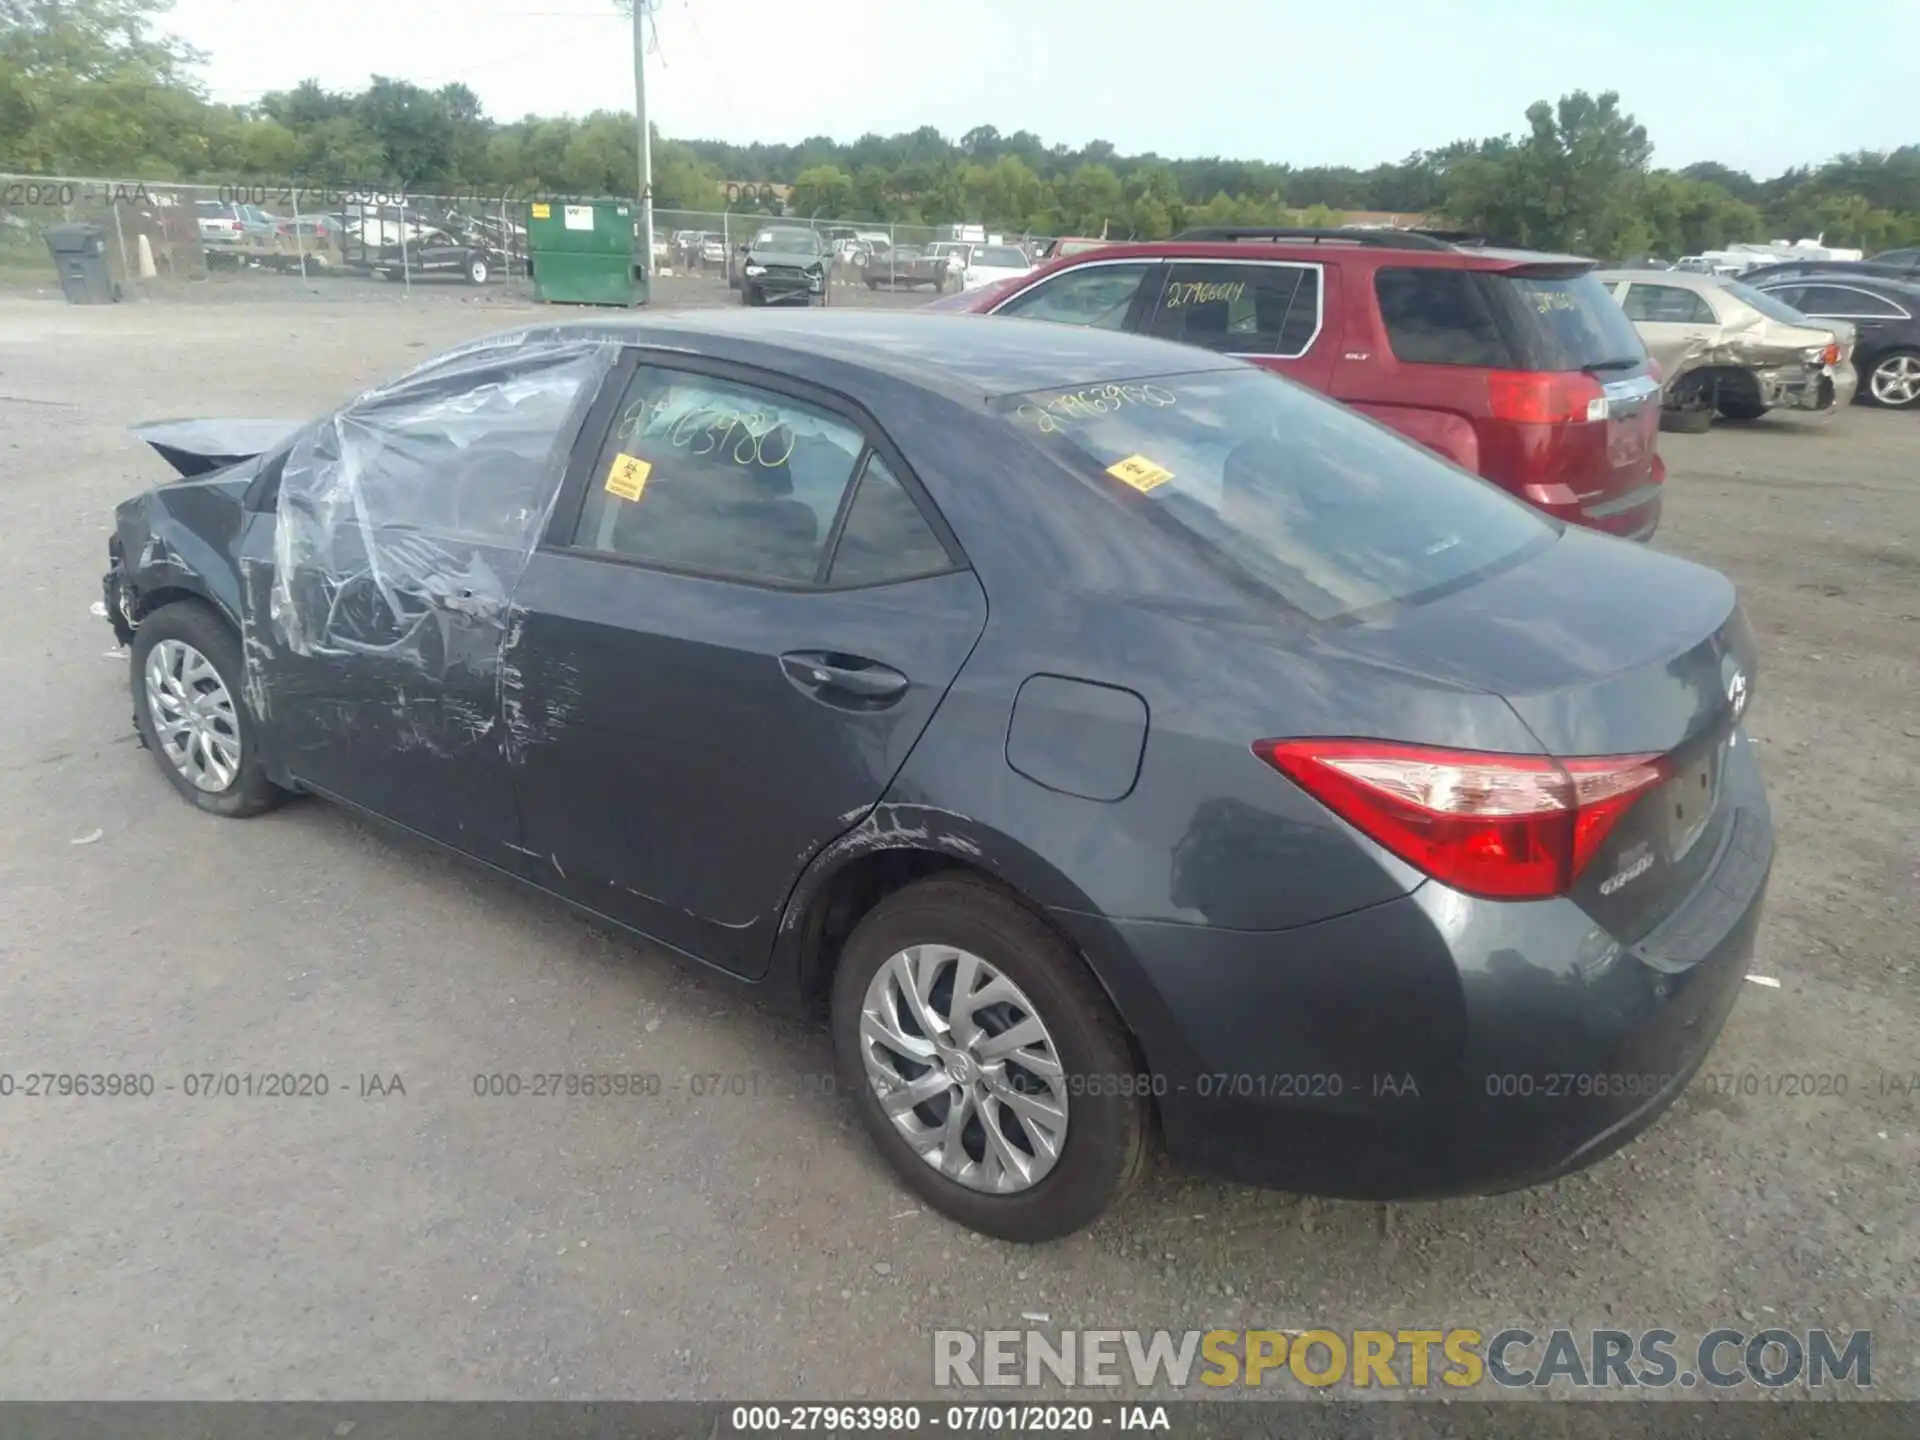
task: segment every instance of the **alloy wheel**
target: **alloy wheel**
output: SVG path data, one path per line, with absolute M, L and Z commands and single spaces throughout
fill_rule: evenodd
M 1014 1194 L 1038 1184 L 1057 1164 L 1067 1137 L 1069 1106 L 1063 1066 L 1052 1035 L 1033 1002 L 1016 984 L 981 957 L 952 946 L 928 944 L 900 950 L 878 969 L 867 987 L 860 1020 L 860 1050 L 869 1084 L 896 1130 L 928 1165 L 966 1188 L 996 1194 Z
M 154 646 L 145 663 L 144 682 L 149 713 L 160 749 L 177 771 L 197 788 L 212 794 L 226 790 L 234 782 L 241 765 L 241 742 L 234 702 L 218 671 L 203 653 L 185 641 L 167 638 Z
M 1886 405 L 1899 407 L 1913 404 L 1920 400 L 1920 355 L 1902 354 L 1887 358 L 1872 373 L 1869 383 L 1874 398 Z

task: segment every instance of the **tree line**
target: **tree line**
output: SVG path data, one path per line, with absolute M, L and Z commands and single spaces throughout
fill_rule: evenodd
M 1652 141 L 1613 93 L 1574 93 L 1529 107 L 1523 128 L 1510 135 L 1458 141 L 1367 168 L 1120 153 L 1105 140 L 1074 148 L 982 125 L 953 138 L 929 126 L 898 135 L 743 145 L 654 135 L 655 207 L 721 210 L 725 181 L 790 186 L 784 205 L 745 197 L 729 208 L 855 221 L 936 224 L 970 220 L 1010 233 L 1159 238 L 1196 225 L 1335 224 L 1361 211 L 1420 217 L 1508 242 L 1614 258 L 1691 253 L 1740 241 L 1823 236 L 1828 244 L 1878 248 L 1920 240 L 1920 145 L 1847 154 L 1762 179 L 1710 161 L 1675 170 L 1654 167 Z M 431 89 L 382 75 L 357 92 L 330 91 L 311 81 L 242 106 L 214 102 L 192 76 L 201 55 L 157 29 L 169 0 L 0 0 L 0 170 L 14 173 L 235 183 L 263 179 L 362 184 L 421 193 L 633 195 L 638 161 L 631 113 L 495 120 L 462 83 Z

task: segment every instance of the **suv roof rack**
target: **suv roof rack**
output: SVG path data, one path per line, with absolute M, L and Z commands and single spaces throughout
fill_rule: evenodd
M 1176 241 L 1198 242 L 1219 241 L 1306 241 L 1315 243 L 1340 242 L 1384 248 L 1445 251 L 1456 248 L 1446 240 L 1425 232 L 1408 230 L 1350 228 L 1266 227 L 1211 227 L 1186 230 L 1172 237 Z

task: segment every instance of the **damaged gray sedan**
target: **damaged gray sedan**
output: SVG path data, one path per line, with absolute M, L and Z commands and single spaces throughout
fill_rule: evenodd
M 1844 322 L 1810 319 L 1772 297 L 1728 277 L 1672 271 L 1615 270 L 1596 272 L 1632 321 L 1664 377 L 1664 428 L 1685 433 L 1705 433 L 1716 417 L 1747 422 L 1776 409 L 1828 415 L 1852 402 L 1859 381 L 1851 361 L 1855 330 Z
M 104 578 L 106 615 L 127 647 L 134 723 L 173 791 L 208 813 L 246 817 L 304 791 L 347 804 L 710 969 L 775 1007 L 829 1021 L 842 1095 L 894 1171 L 929 1206 L 989 1235 L 1034 1242 L 1084 1226 L 1128 1190 L 1159 1148 L 1196 1170 L 1310 1193 L 1386 1199 L 1509 1190 L 1586 1166 L 1654 1123 L 1702 1063 L 1743 985 L 1773 855 L 1765 788 L 1743 725 L 1759 672 L 1752 635 L 1728 580 L 1677 558 L 1553 520 L 1347 408 L 1226 354 L 1095 328 L 873 309 L 690 310 L 530 328 L 451 352 L 309 424 L 178 422 L 143 432 L 182 474 L 119 505 Z M 1615 1072 L 1630 1058 L 1632 1086 L 1550 1090 L 1554 1076 Z

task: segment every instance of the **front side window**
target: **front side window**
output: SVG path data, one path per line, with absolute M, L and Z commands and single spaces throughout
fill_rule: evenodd
M 573 542 L 576 546 L 661 565 L 784 585 L 817 584 L 835 516 L 865 448 L 863 433 L 839 416 L 805 402 L 745 384 L 644 365 L 634 375 L 592 473 Z
M 1016 431 L 1060 460 L 1068 470 L 1234 575 L 1315 619 L 1330 619 L 1455 588 L 1549 544 L 1558 530 L 1539 515 L 1492 485 L 1442 462 L 1423 448 L 1267 372 L 1238 368 L 1014 396 L 998 404 Z
M 1320 271 L 1310 266 L 1185 262 L 1172 265 L 1150 331 L 1156 336 L 1229 354 L 1296 357 L 1306 352 L 1320 328 Z
M 1151 267 L 1148 263 L 1133 264 L 1091 265 L 1061 272 L 1024 291 L 994 313 L 1118 331 L 1123 327 L 1135 299 Z

